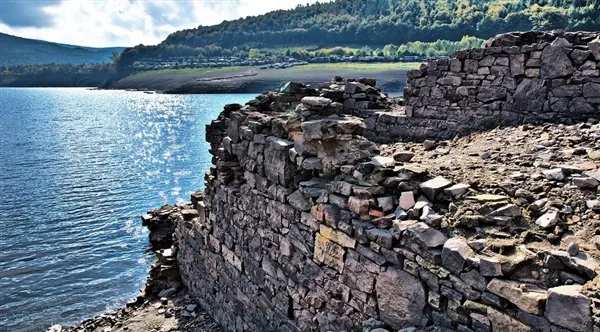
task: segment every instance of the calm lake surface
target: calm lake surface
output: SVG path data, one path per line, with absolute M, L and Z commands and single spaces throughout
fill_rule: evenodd
M 205 125 L 218 115 L 226 103 L 243 103 L 256 95 L 167 95 L 120 91 L 91 91 L 83 89 L 28 89 L 0 89 L 0 331 L 41 331 L 54 323 L 69 324 L 119 306 L 137 295 L 145 280 L 153 254 L 144 251 L 148 247 L 147 234 L 141 225 L 140 215 L 163 204 L 189 200 L 189 194 L 203 187 L 203 174 L 210 167 L 211 159 L 205 139 Z

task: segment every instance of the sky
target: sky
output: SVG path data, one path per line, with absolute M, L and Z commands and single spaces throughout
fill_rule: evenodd
M 259 15 L 273 10 L 294 8 L 299 4 L 304 5 L 318 0 L 143 0 L 0 0 L 0 32 L 27 38 L 38 39 L 61 43 L 96 47 L 148 45 L 159 43 L 171 33 L 181 29 L 194 28 L 200 25 L 212 25 L 242 17 Z

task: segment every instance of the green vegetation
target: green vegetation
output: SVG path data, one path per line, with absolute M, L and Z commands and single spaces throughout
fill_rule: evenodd
M 411 47 L 424 54 L 447 54 L 448 50 L 442 41 L 459 41 L 465 36 L 473 36 L 477 38 L 486 38 L 502 32 L 535 29 L 600 30 L 599 0 L 366 0 L 362 1 L 348 0 L 338 0 L 331 2 L 300 6 L 292 10 L 279 10 L 264 15 L 224 22 L 218 25 L 179 31 L 172 34 L 160 44 L 155 46 L 139 46 L 125 50 L 119 62 L 119 66 L 126 66 L 141 58 L 151 58 L 160 59 L 172 56 L 247 56 L 250 49 L 292 48 L 301 45 L 316 45 L 320 48 L 329 48 L 333 45 L 363 45 L 373 53 L 393 54 L 393 48 L 384 45 L 405 45 L 407 49 L 402 52 L 410 52 Z M 425 46 L 435 48 L 430 51 L 423 51 L 423 45 L 413 45 L 418 41 L 424 42 Z M 330 52 L 347 53 L 348 49 L 340 48 Z
M 56 64 L 71 64 L 75 65 L 97 63 L 110 63 L 114 60 L 118 60 L 118 55 L 125 49 L 120 47 L 106 48 L 93 48 L 59 44 L 44 41 L 22 38 L 6 34 L 0 33 L 0 65 L 5 66 L 25 65 Z
M 64 64 L 49 64 L 47 65 L 18 65 L 9 67 L 2 66 L 0 72 L 0 86 L 99 86 L 111 78 L 115 73 L 113 64 L 84 64 L 80 65 Z

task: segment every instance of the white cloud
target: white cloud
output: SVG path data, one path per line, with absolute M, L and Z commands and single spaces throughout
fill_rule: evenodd
M 178 30 L 196 27 L 200 25 L 214 25 L 226 20 L 231 20 L 242 17 L 259 15 L 273 10 L 294 8 L 299 4 L 313 3 L 318 0 L 200 0 L 196 1 L 174 0 L 67 0 L 57 3 L 46 0 L 32 0 L 40 5 L 38 12 L 40 19 L 52 23 L 41 26 L 32 26 L 10 25 L 10 20 L 0 18 L 0 32 L 24 37 L 78 45 L 99 47 L 114 46 L 133 46 L 139 44 L 156 44 L 165 39 L 167 35 Z M 22 2 L 25 7 L 31 0 Z

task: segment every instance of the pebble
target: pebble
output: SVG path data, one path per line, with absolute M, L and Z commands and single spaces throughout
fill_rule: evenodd
M 572 256 L 576 256 L 579 252 L 579 244 L 575 242 L 571 242 L 573 243 L 570 243 L 567 249 L 567 252 Z
M 434 141 L 430 140 L 426 140 L 423 142 L 423 146 L 425 150 L 425 151 L 429 151 L 435 149 L 436 145 L 436 143 Z

